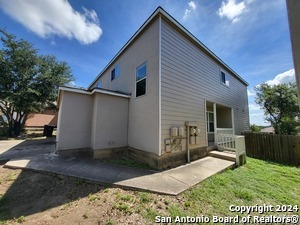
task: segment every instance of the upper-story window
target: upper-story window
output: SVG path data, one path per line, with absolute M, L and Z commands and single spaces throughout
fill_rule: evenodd
M 111 72 L 111 81 L 112 81 L 118 77 L 120 76 L 120 66 L 118 63 L 117 65 Z
M 145 63 L 136 68 L 136 97 L 138 97 L 146 94 L 146 84 L 147 68 L 147 64 Z
M 221 71 L 221 83 L 227 86 L 229 86 L 229 82 L 228 75 L 223 71 Z

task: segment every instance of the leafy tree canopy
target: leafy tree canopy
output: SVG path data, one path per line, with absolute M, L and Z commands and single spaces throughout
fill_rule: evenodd
M 18 39 L 13 35 L 7 33 L 3 30 L 0 29 L 0 109 L 7 119 L 9 130 L 9 135 L 19 135 L 20 131 L 24 125 L 29 113 L 42 111 L 47 108 L 55 109 L 55 103 L 59 86 L 64 85 L 73 80 L 70 67 L 68 66 L 66 62 L 58 61 L 53 55 L 39 55 L 37 50 L 27 41 L 22 39 Z
M 297 119 L 299 115 L 299 107 L 297 103 L 297 88 L 296 83 L 282 84 L 271 86 L 265 83 L 263 83 L 255 88 L 256 94 L 256 103 L 259 104 L 264 111 L 266 121 L 270 122 L 275 129 L 275 133 L 288 134 L 294 134 L 298 131 L 296 129 L 298 125 Z
M 257 133 L 255 132 L 260 132 L 261 131 L 261 127 L 257 125 L 253 124 L 252 125 L 251 123 L 250 128 L 251 131 Z

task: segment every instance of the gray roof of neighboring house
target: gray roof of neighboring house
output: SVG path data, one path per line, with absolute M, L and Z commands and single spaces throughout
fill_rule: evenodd
M 274 133 L 274 129 L 271 125 L 270 127 L 266 127 L 260 130 L 262 131 L 259 132 L 268 133 Z

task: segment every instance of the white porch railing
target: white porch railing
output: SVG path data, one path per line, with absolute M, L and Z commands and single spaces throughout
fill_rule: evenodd
M 234 134 L 234 132 L 233 128 L 216 128 L 217 135 L 218 134 Z
M 217 146 L 218 150 L 224 151 L 228 151 L 235 152 L 236 158 L 236 162 L 237 166 L 238 166 L 244 163 L 243 161 L 245 160 L 246 153 L 245 144 L 245 140 L 244 136 L 239 136 L 231 134 L 217 133 Z

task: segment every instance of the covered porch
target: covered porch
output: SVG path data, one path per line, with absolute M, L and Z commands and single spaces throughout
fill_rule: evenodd
M 230 134 L 234 135 L 235 134 L 234 123 L 234 112 L 233 108 L 232 108 L 212 102 L 208 101 L 206 101 L 206 114 L 207 136 L 207 141 L 208 146 L 217 146 L 217 134 Z
M 210 151 L 209 155 L 220 158 L 232 161 L 235 161 L 237 166 L 244 164 L 245 160 L 245 145 L 244 136 L 239 136 L 235 134 L 234 117 L 234 109 L 229 107 L 212 102 L 206 101 L 206 114 L 207 136 L 207 142 L 208 150 Z M 218 151 L 212 151 L 216 149 Z

